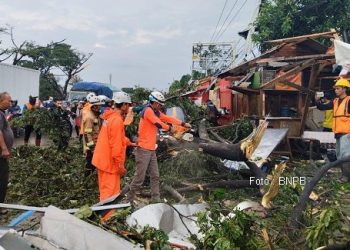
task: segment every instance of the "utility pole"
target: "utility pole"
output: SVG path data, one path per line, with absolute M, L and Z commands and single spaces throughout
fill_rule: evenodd
M 112 85 L 112 74 L 110 72 L 109 77 L 109 84 Z

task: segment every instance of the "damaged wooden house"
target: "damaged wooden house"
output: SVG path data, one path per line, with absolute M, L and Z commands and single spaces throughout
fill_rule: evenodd
M 305 129 L 312 130 L 319 130 L 322 125 L 322 117 L 317 117 L 321 126 L 305 126 L 314 120 L 313 116 L 315 112 L 311 112 L 316 108 L 309 108 L 315 104 L 315 92 L 327 92 L 334 95 L 333 88 L 334 82 L 339 74 L 339 70 L 335 64 L 334 48 L 331 39 L 340 39 L 335 31 L 326 32 L 282 39 L 267 42 L 274 47 L 251 60 L 243 63 L 220 74 L 212 88 L 220 88 L 223 83 L 232 90 L 232 102 L 230 106 L 231 119 L 235 119 L 246 117 L 257 120 L 268 119 L 270 128 L 288 128 L 287 140 L 283 148 L 280 153 L 285 153 L 290 154 L 289 139 L 301 138 L 303 136 Z M 333 139 L 331 133 L 325 135 L 324 142 L 332 142 Z M 318 41 L 324 41 L 331 46 L 326 46 Z

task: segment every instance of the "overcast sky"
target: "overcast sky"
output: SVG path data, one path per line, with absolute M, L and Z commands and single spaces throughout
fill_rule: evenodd
M 138 85 L 162 90 L 167 89 L 169 83 L 187 73 L 191 73 L 191 55 L 193 42 L 206 42 L 210 40 L 226 0 L 130 0 L 126 1 L 116 0 L 33 0 L 29 1 L 21 0 L 3 0 L 0 6 L 0 22 L 1 26 L 8 24 L 14 27 L 15 38 L 19 43 L 24 40 L 31 40 L 43 45 L 53 41 L 59 41 L 63 39 L 79 51 L 87 53 L 92 52 L 93 56 L 88 63 L 88 67 L 79 75 L 86 81 L 109 82 L 109 74 L 112 74 L 112 84 L 118 87 L 124 87 Z M 233 5 L 237 3 L 226 23 L 226 25 L 242 6 L 242 8 L 219 41 L 231 41 L 238 40 L 237 32 L 247 27 L 252 20 L 260 0 L 228 0 L 221 22 L 223 22 Z M 6 37 L 2 35 L 1 39 L 7 44 Z

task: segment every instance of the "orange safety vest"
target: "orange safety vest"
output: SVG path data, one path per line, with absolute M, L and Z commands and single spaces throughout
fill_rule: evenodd
M 335 134 L 340 133 L 344 133 L 349 134 L 350 132 L 350 114 L 348 109 L 348 105 L 350 100 L 350 96 L 346 96 L 343 100 L 339 106 L 339 98 L 334 99 L 333 104 L 333 131 Z

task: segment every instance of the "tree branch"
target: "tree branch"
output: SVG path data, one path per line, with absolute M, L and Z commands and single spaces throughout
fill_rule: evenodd
M 341 167 L 341 164 L 346 162 L 350 162 L 350 157 L 346 157 L 338 160 L 337 161 L 328 163 L 323 166 L 315 175 L 305 186 L 302 195 L 300 196 L 298 204 L 295 207 L 291 215 L 290 220 L 290 224 L 293 229 L 297 229 L 299 226 L 301 222 L 302 213 L 305 209 L 311 193 L 322 177 L 327 173 L 329 169 L 337 167 Z
M 161 186 L 163 190 L 167 192 L 175 198 L 178 202 L 183 203 L 187 200 L 179 193 L 179 192 L 169 185 L 165 184 L 161 184 L 163 185 Z
M 223 180 L 221 181 L 199 185 L 196 185 L 177 189 L 178 192 L 182 192 L 199 191 L 210 188 L 216 188 L 223 187 L 231 189 L 250 188 L 258 188 L 258 186 L 254 183 L 256 182 L 252 182 L 249 180 Z

